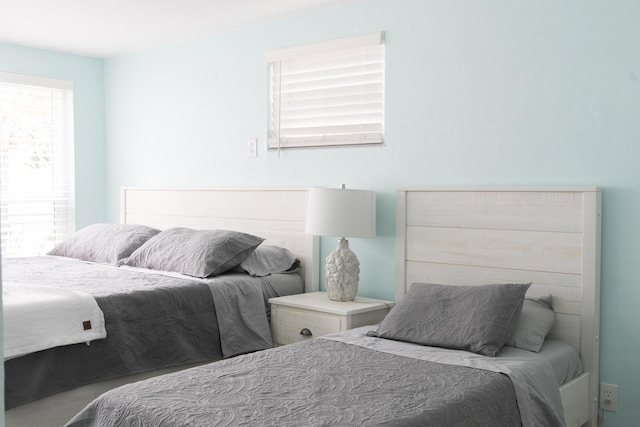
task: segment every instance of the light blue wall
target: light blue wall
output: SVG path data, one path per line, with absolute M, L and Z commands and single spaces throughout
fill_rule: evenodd
M 105 170 L 104 85 L 104 60 L 0 43 L 0 72 L 12 73 L 68 80 L 74 82 L 74 129 L 76 174 L 75 178 L 76 194 L 76 227 L 80 228 L 93 223 L 106 221 Z
M 640 417 L 640 377 L 636 361 L 640 348 L 640 282 L 640 171 L 636 166 L 640 151 L 640 2 L 634 0 L 583 0 L 520 2 L 460 0 L 373 0 L 352 6 L 104 61 L 105 105 L 101 105 L 100 61 L 96 60 L 0 45 L 0 70 L 85 80 L 96 97 L 87 96 L 82 112 L 84 129 L 87 154 L 77 166 L 87 188 L 82 197 L 82 218 L 118 222 L 119 186 L 339 186 L 378 191 L 378 238 L 350 240 L 361 261 L 360 295 L 393 299 L 394 239 L 394 188 L 419 185 L 597 185 L 603 188 L 601 339 L 601 381 L 619 385 L 619 413 L 606 413 L 604 426 L 633 426 Z M 266 67 L 264 55 L 269 49 L 380 30 L 387 34 L 386 143 L 383 147 L 304 150 L 266 153 Z M 259 157 L 247 158 L 247 138 L 259 137 Z M 323 256 L 334 248 L 332 239 L 322 241 Z M 98 133 L 103 107 L 106 132 Z M 106 160 L 102 163 L 102 137 L 106 138 Z M 106 170 L 106 207 L 101 175 Z
M 606 426 L 628 426 L 640 419 L 640 378 L 636 360 L 640 350 L 640 282 L 640 168 L 640 6 L 640 2 L 588 0 L 519 2 L 481 1 L 373 0 L 356 5 L 106 61 L 107 125 L 107 183 L 109 218 L 117 221 L 118 188 L 123 185 L 211 186 L 312 185 L 372 189 L 378 192 L 378 239 L 351 239 L 351 244 L 361 261 L 360 295 L 393 299 L 394 241 L 394 189 L 404 185 L 596 185 L 603 188 L 602 280 L 602 381 L 619 384 L 619 414 L 606 414 Z M 386 142 L 384 147 L 292 151 L 266 152 L 266 68 L 264 54 L 270 49 L 379 30 L 387 31 Z M 258 158 L 247 158 L 246 139 L 259 136 L 260 150 Z M 333 240 L 322 240 L 324 256 L 335 246 Z

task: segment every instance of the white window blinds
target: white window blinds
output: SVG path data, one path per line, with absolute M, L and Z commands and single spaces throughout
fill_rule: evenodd
M 269 70 L 269 148 L 281 148 L 384 143 L 384 75 L 385 63 L 384 32 L 378 32 L 353 37 L 271 51 L 267 55 Z
M 73 91 L 72 82 L 59 80 L 4 73 L 0 73 L 0 232 L 1 252 L 3 257 L 27 256 L 44 254 L 73 231 L 75 226 L 74 215 Z

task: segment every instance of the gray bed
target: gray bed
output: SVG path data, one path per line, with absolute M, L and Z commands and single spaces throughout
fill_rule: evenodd
M 66 427 L 165 426 L 238 426 L 243 425 L 270 426 L 383 425 L 410 426 L 493 426 L 533 425 L 564 426 L 556 376 L 550 368 L 544 354 L 536 354 L 511 348 L 492 360 L 466 352 L 439 349 L 366 337 L 367 327 L 251 354 L 124 386 L 106 393 L 89 405 L 68 423 Z
M 5 361 L 6 398 L 5 422 L 8 427 L 61 426 L 95 397 L 116 386 L 219 359 L 224 356 L 264 347 L 265 304 L 270 296 L 319 289 L 319 239 L 304 233 L 308 188 L 140 188 L 126 187 L 121 190 L 121 225 L 113 224 L 106 235 L 104 229 L 82 235 L 83 239 L 70 239 L 63 249 L 82 259 L 87 255 L 100 257 L 94 261 L 119 267 L 85 265 L 90 280 L 81 287 L 94 296 L 107 319 L 107 339 L 93 341 L 90 346 L 76 344 L 44 351 Z M 174 227 L 186 227 L 193 230 L 232 230 L 260 237 L 261 245 L 242 264 L 261 251 L 260 257 L 253 257 L 252 266 L 259 269 L 249 274 L 261 275 L 274 266 L 269 248 L 286 248 L 299 263 L 297 273 L 248 278 L 246 274 L 235 276 L 217 270 L 213 281 L 166 276 L 162 277 L 141 276 L 138 285 L 156 287 L 155 291 L 130 289 L 118 294 L 109 276 L 115 268 L 122 275 L 133 278 L 136 273 L 122 267 L 131 251 L 160 230 L 165 234 Z M 64 270 L 52 265 L 44 269 L 24 264 L 27 271 L 13 270 L 9 260 L 3 260 L 4 282 L 24 283 L 26 278 L 49 285 L 64 282 L 55 278 L 52 273 L 65 275 Z M 238 283 L 253 284 L 247 289 L 260 290 L 253 302 L 260 300 L 261 309 L 237 311 L 232 305 L 244 305 L 248 296 L 233 294 Z M 170 238 L 160 259 L 169 261 L 160 268 L 180 272 L 174 268 L 181 259 L 182 245 Z M 160 307 L 160 293 L 173 307 L 144 317 L 143 309 Z M 124 349 L 110 351 L 109 344 L 113 340 L 124 342 Z M 108 323 L 121 314 L 129 318 L 113 328 Z M 182 266 L 196 269 L 209 265 L 209 261 Z M 117 233 L 134 229 L 125 240 Z M 144 332 L 140 334 L 129 330 L 133 323 Z M 216 304 L 213 292 L 224 295 Z M 219 315 L 226 307 L 233 315 Z M 251 326 L 234 334 L 242 324 Z M 134 305 L 133 309 L 126 309 L 129 298 Z M 148 226 L 140 234 L 139 223 Z M 191 277 L 199 272 L 181 272 Z M 246 332 L 257 327 L 258 334 Z M 149 261 L 149 257 L 139 257 L 140 261 Z M 234 302 L 223 307 L 220 302 Z M 211 283 L 223 284 L 215 287 Z
M 94 341 L 89 345 L 83 343 L 52 348 L 5 361 L 5 405 L 7 409 L 56 393 L 99 381 L 131 374 L 192 363 L 217 360 L 239 354 L 271 347 L 267 310 L 269 297 L 303 292 L 303 279 L 297 274 L 281 274 L 263 277 L 252 277 L 245 273 L 228 273 L 209 279 L 192 279 L 92 263 L 57 257 L 7 259 L 3 264 L 3 280 L 45 285 L 54 284 L 93 295 L 104 314 L 108 338 Z M 234 333 L 224 333 L 231 329 L 228 325 L 241 325 L 245 327 L 235 326 Z

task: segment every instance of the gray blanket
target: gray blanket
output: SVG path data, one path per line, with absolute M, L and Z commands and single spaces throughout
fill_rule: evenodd
M 262 288 L 257 286 L 253 283 L 248 283 L 246 275 L 230 275 L 220 279 L 207 280 L 216 307 L 221 346 L 224 357 L 229 357 L 245 353 L 272 347 L 272 341 Z
M 294 426 L 363 425 L 414 426 L 520 426 L 520 416 L 512 383 L 506 375 L 481 369 L 436 363 L 364 348 L 359 346 L 320 338 L 247 355 L 128 385 L 109 391 L 94 401 L 68 423 L 66 427 L 111 427 L 134 426 L 160 427 L 233 426 Z
M 109 266 L 70 261 L 53 257 L 38 257 L 3 260 L 3 279 L 25 283 L 56 285 L 85 292 L 94 297 L 105 316 L 107 339 L 93 341 L 90 345 L 80 344 L 58 347 L 5 361 L 5 405 L 7 409 L 59 392 L 106 379 L 173 366 L 220 359 L 225 357 L 271 347 L 261 279 L 242 275 L 221 276 L 209 280 L 179 278 L 133 271 Z M 221 341 L 220 320 L 235 325 L 233 333 Z M 214 305 L 213 293 L 218 300 Z
M 503 347 L 496 357 L 488 357 L 464 351 L 432 347 L 369 337 L 365 335 L 371 327 L 362 327 L 339 333 L 328 335 L 323 338 L 355 345 L 378 351 L 427 361 L 486 370 L 507 375 L 513 382 L 523 427 L 541 426 L 552 427 L 565 425 L 564 415 L 558 383 L 554 369 L 545 357 L 535 353 L 510 347 Z M 574 375 L 580 375 L 578 370 Z

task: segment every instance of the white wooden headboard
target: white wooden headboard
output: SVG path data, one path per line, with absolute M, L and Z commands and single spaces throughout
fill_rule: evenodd
M 491 283 L 532 282 L 528 296 L 552 295 L 557 323 L 549 336 L 572 344 L 580 354 L 584 371 L 589 373 L 589 425 L 596 425 L 597 413 L 599 326 L 601 193 L 597 187 L 553 187 L 549 188 L 509 187 L 423 187 L 397 190 L 396 214 L 396 301 L 400 300 L 413 282 L 470 285 Z
M 319 287 L 319 238 L 305 234 L 305 227 L 308 192 L 308 188 L 203 188 L 187 189 L 165 188 L 140 188 L 126 187 L 121 189 L 121 223 L 130 223 L 143 224 L 161 229 L 179 226 L 197 229 L 229 229 L 254 234 L 266 239 L 263 244 L 280 246 L 289 249 L 301 260 L 306 292 L 317 291 Z

